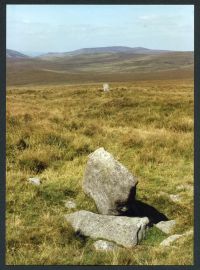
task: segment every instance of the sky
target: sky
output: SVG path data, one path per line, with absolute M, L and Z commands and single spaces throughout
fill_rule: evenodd
M 7 48 L 23 52 L 65 52 L 83 48 L 114 46 L 145 47 L 152 49 L 157 49 L 176 50 L 181 51 L 194 49 L 194 9 L 193 5 L 7 5 L 7 32 L 6 36 Z

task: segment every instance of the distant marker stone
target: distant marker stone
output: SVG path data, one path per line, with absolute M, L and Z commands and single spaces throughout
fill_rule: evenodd
M 103 86 L 103 91 L 105 92 L 109 92 L 109 85 L 106 83 L 104 83 Z

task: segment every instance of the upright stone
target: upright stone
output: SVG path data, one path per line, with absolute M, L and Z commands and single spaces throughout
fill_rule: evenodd
M 83 189 L 95 202 L 98 209 L 99 213 L 109 215 L 117 215 L 122 214 L 128 210 L 130 206 L 131 202 L 133 202 L 136 191 L 136 187 L 137 181 L 133 175 L 123 165 L 113 158 L 113 156 L 102 148 L 100 148 L 95 151 L 89 155 L 89 159 L 86 168 L 83 181 Z
M 103 91 L 105 92 L 109 92 L 109 85 L 106 83 L 104 83 L 103 86 Z

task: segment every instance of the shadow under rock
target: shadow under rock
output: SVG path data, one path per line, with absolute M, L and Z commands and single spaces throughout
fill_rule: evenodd
M 133 187 L 130 192 L 126 205 L 122 204 L 119 202 L 118 201 L 117 207 L 120 215 L 132 217 L 148 217 L 150 222 L 149 226 L 153 226 L 153 224 L 155 224 L 161 221 L 165 221 L 169 220 L 166 215 L 165 215 L 157 210 L 156 208 L 141 201 L 135 199 L 136 193 L 136 187 Z

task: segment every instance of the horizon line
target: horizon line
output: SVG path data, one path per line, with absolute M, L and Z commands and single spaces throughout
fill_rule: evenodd
M 128 46 L 118 45 L 112 45 L 110 46 L 104 46 L 86 47 L 82 47 L 80 48 L 67 51 L 48 51 L 44 52 L 40 51 L 35 51 L 21 50 L 10 48 L 6 48 L 6 50 L 11 50 L 23 53 L 23 52 L 36 53 L 46 53 L 44 54 L 53 53 L 69 53 L 75 51 L 86 49 L 106 48 L 112 48 L 117 47 L 135 49 L 137 48 L 151 50 L 167 51 L 176 52 L 194 52 L 194 48 L 193 50 L 180 50 L 164 49 L 160 49 L 150 48 L 139 46 L 132 47 Z

